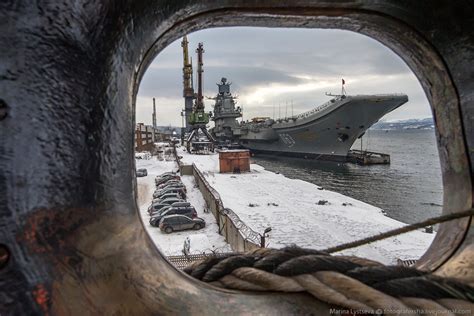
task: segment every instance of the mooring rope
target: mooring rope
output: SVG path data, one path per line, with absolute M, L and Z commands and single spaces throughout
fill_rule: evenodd
M 419 314 L 442 313 L 446 315 L 471 315 L 474 311 L 474 287 L 466 284 L 474 281 L 440 277 L 414 268 L 401 266 L 387 266 L 372 260 L 351 256 L 332 256 L 331 253 L 360 246 L 415 230 L 420 228 L 474 215 L 474 208 L 466 211 L 444 215 L 396 229 L 363 239 L 322 250 L 305 249 L 294 246 L 281 249 L 273 249 L 263 248 L 240 254 L 221 257 L 212 257 L 192 264 L 183 270 L 195 278 L 221 287 L 239 290 L 255 291 L 306 292 L 323 302 L 352 310 L 352 313 L 379 314 L 389 315 L 396 314 Z
M 323 252 L 332 253 L 337 252 L 348 249 L 357 247 L 371 243 L 377 241 L 402 234 L 419 229 L 424 227 L 433 225 L 461 218 L 470 216 L 474 216 L 474 209 L 472 208 L 465 211 L 443 215 L 436 217 L 430 218 L 426 220 L 412 224 L 407 225 L 403 227 L 392 230 L 368 237 L 355 241 L 339 245 L 322 250 Z
M 239 290 L 255 291 L 306 292 L 323 302 L 365 313 L 402 314 L 413 314 L 413 310 L 423 310 L 426 314 L 431 311 L 442 312 L 447 315 L 457 315 L 453 311 L 466 315 L 474 312 L 474 288 L 456 279 L 439 277 L 413 268 L 401 266 L 387 266 L 371 260 L 350 256 L 335 256 L 315 250 L 296 247 L 287 247 L 282 249 L 259 249 L 246 253 L 220 258 L 209 258 L 200 262 L 195 262 L 183 271 L 198 279 L 220 287 Z

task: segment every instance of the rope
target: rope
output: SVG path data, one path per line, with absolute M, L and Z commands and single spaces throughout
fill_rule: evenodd
M 219 287 L 239 290 L 293 292 L 306 292 L 326 303 L 366 313 L 405 314 L 422 311 L 427 314 L 434 311 L 448 315 L 462 314 L 467 315 L 474 311 L 474 288 L 456 279 L 439 277 L 413 268 L 398 266 L 386 266 L 371 260 L 350 256 L 333 256 L 325 252 L 292 246 L 281 249 L 269 249 L 265 248 L 223 258 L 211 258 L 195 263 L 183 270 L 191 276 Z
M 357 247 L 371 243 L 377 241 L 419 229 L 424 227 L 441 223 L 461 218 L 470 216 L 474 216 L 474 210 L 472 207 L 471 209 L 464 211 L 440 216 L 428 219 L 427 220 L 412 224 L 399 228 L 375 235 L 355 241 L 351 242 L 328 248 L 321 252 L 332 253 L 337 252 L 348 249 Z

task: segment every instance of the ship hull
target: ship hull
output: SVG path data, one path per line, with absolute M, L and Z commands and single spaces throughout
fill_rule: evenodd
M 348 162 L 348 156 L 346 155 L 342 156 L 338 155 L 314 154 L 315 153 L 305 153 L 286 151 L 271 151 L 254 149 L 250 149 L 251 155 L 262 156 L 266 156 L 287 157 L 312 160 L 330 161 L 339 162 Z
M 367 129 L 379 120 L 383 116 L 409 100 L 405 95 L 384 97 L 371 96 L 349 97 L 325 112 L 299 121 L 275 124 L 271 127 L 261 128 L 256 132 L 250 131 L 240 138 L 241 145 L 255 153 L 261 153 L 315 159 L 344 161 L 350 149 L 357 138 L 364 134 Z M 273 137 L 261 136 L 273 133 Z

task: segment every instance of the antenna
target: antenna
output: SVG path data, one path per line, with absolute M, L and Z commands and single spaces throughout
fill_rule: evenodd
M 286 102 L 285 107 L 285 119 L 287 119 L 288 105 L 288 101 L 284 101 Z
M 291 113 L 292 119 L 294 115 L 293 114 L 293 99 L 291 102 Z

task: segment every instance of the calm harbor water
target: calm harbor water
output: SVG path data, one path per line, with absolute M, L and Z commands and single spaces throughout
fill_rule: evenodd
M 406 223 L 411 223 L 441 214 L 442 192 L 441 173 L 435 135 L 433 130 L 414 130 L 386 131 L 370 130 L 363 138 L 363 149 L 390 154 L 391 158 L 391 165 L 360 166 L 352 164 L 346 164 L 269 156 L 259 156 L 253 157 L 253 162 L 258 164 L 273 172 L 278 172 L 290 178 L 295 178 L 316 184 L 325 188 L 360 200 L 381 208 L 387 212 L 388 216 Z M 354 144 L 353 149 L 360 149 L 360 141 Z

